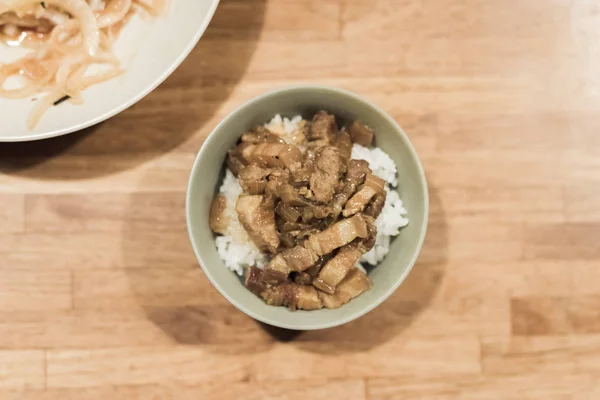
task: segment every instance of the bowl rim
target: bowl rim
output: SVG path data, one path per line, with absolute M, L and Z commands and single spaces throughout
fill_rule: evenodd
M 414 147 L 408 136 L 394 119 L 381 108 L 372 102 L 361 96 L 344 89 L 323 85 L 302 84 L 283 87 L 267 91 L 248 100 L 235 108 L 215 126 L 202 145 L 195 160 L 191 171 L 186 194 L 186 222 L 189 240 L 200 267 L 210 282 L 218 291 L 225 298 L 238 309 L 255 320 L 274 326 L 286 329 L 306 331 L 324 329 L 339 326 L 359 318 L 373 310 L 391 296 L 404 281 L 414 266 L 421 252 L 428 226 L 429 212 L 429 192 L 424 170 L 422 164 Z M 416 248 L 402 276 L 385 292 L 372 302 L 359 311 L 330 322 L 318 323 L 308 326 L 299 326 L 283 323 L 271 318 L 254 313 L 236 301 L 223 289 L 215 281 L 210 271 L 206 268 L 203 258 L 194 242 L 190 219 L 192 186 L 197 177 L 200 161 L 208 151 L 208 144 L 218 140 L 217 131 L 228 121 L 236 117 L 239 112 L 249 106 L 273 95 L 294 92 L 299 90 L 308 91 L 323 91 L 352 98 L 370 107 L 394 126 L 397 132 L 406 143 L 409 151 L 416 161 L 419 178 L 419 182 L 424 189 L 424 215 Z
M 47 139 L 64 135 L 84 129 L 102 122 L 127 109 L 145 97 L 167 79 L 181 64 L 186 59 L 197 44 L 205 32 L 213 18 L 220 1 L 221 0 L 211 0 L 212 3 L 204 19 L 197 29 L 195 34 L 191 37 L 184 49 L 177 58 L 175 58 L 169 66 L 148 85 L 136 95 L 106 112 L 85 122 L 71 126 L 25 136 L 12 136 L 0 137 L 0 142 L 26 142 Z

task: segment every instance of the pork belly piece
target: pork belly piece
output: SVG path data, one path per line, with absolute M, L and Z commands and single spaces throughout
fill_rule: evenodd
M 225 235 L 229 222 L 224 213 L 227 204 L 225 196 L 221 194 L 216 195 L 211 204 L 209 222 L 210 227 L 213 231 L 213 232 Z
M 227 158 L 226 160 L 226 164 L 228 168 L 233 174 L 233 175 L 237 177 L 242 169 L 248 164 L 244 159 L 240 151 L 236 147 L 228 152 Z
M 327 146 L 320 149 L 317 155 L 315 162 L 316 167 L 310 178 L 310 190 L 313 192 L 315 201 L 322 203 L 327 203 L 332 200 L 337 185 L 341 176 L 345 171 L 345 166 L 341 155 L 339 149 L 333 146 Z
M 351 139 L 353 143 L 356 143 L 365 147 L 369 147 L 372 145 L 375 134 L 374 131 L 362 122 L 357 120 L 352 122 L 348 127 L 348 132 Z
M 265 267 L 263 274 L 263 279 L 270 284 L 277 284 L 283 282 L 289 281 L 289 276 L 293 271 L 291 267 L 290 267 L 281 253 L 274 256 Z
M 271 283 L 279 283 L 289 280 L 289 275 L 293 272 L 303 272 L 315 264 L 320 259 L 315 253 L 301 245 L 297 245 L 293 247 L 282 251 L 274 256 L 264 269 L 265 279 L 266 280 Z
M 357 268 L 352 268 L 342 282 L 338 285 L 334 294 L 330 294 L 322 292 L 317 292 L 322 302 L 324 307 L 331 309 L 339 308 L 354 298 L 371 289 L 373 285 L 371 280 L 367 275 Z
M 334 294 L 336 288 L 339 284 L 346 276 L 350 270 L 354 267 L 362 255 L 363 254 L 359 248 L 358 243 L 353 242 L 344 246 L 343 246 L 331 260 L 327 262 L 320 272 L 318 277 L 313 281 L 313 285 L 322 291 L 330 294 Z
M 313 276 L 306 272 L 292 272 L 291 276 L 294 283 L 296 283 L 302 285 L 311 285 L 313 281 Z
M 367 227 L 367 237 L 360 239 L 356 239 L 352 242 L 340 248 L 333 258 L 327 262 L 321 270 L 318 277 L 312 283 L 320 290 L 330 294 L 334 294 L 336 288 L 349 272 L 356 264 L 359 260 L 361 256 L 371 250 L 375 244 L 377 235 L 377 229 L 374 219 L 368 216 L 364 216 Z
M 339 150 L 342 157 L 345 163 L 347 163 L 350 161 L 351 157 L 353 143 L 346 129 L 342 129 L 342 131 L 338 134 L 333 143 Z
M 335 139 L 338 133 L 338 128 L 336 123 L 335 116 L 324 111 L 318 111 L 313 118 L 308 134 L 309 134 L 309 140 L 314 141 L 323 141 L 323 143 L 332 143 Z
M 344 219 L 335 223 L 325 230 L 316 234 L 310 236 L 306 241 L 305 246 L 316 254 L 320 256 L 328 254 L 334 250 L 347 244 L 357 238 L 366 238 L 368 234 L 366 222 L 363 216 L 359 213 L 350 218 Z
M 274 210 L 272 201 L 260 195 L 246 195 L 242 194 L 238 198 L 236 205 L 236 210 L 240 222 L 247 232 L 252 240 L 261 251 L 268 251 L 275 254 L 280 243 L 280 239 L 276 227 Z
M 274 188 L 272 192 L 275 196 L 279 197 L 285 205 L 299 207 L 311 206 L 313 203 L 300 194 L 299 189 L 294 188 L 291 184 L 287 183 L 283 183 Z
M 250 164 L 254 163 L 262 167 L 268 167 L 272 168 L 287 167 L 297 163 L 300 164 L 302 160 L 302 153 L 296 146 L 287 144 L 277 143 L 266 143 L 254 144 L 242 143 L 236 148 L 241 154 L 246 163 Z
M 372 200 L 367 206 L 364 211 L 364 214 L 372 217 L 377 218 L 381 213 L 384 207 L 386 200 L 387 195 L 385 191 L 382 193 L 378 193 L 374 196 Z
M 239 171 L 238 180 L 244 192 L 252 195 L 263 194 L 265 191 L 268 176 L 272 173 L 272 169 L 263 168 L 255 164 L 251 164 L 244 167 Z
M 260 295 L 268 305 L 277 306 L 285 306 L 293 310 L 299 309 L 304 310 L 316 310 L 324 307 L 316 289 L 312 286 L 302 285 L 294 283 L 284 283 L 279 285 L 268 288 Z
M 363 184 L 367 175 L 371 173 L 368 162 L 363 160 L 351 160 L 348 164 L 347 173 L 342 183 L 343 185 L 341 191 L 334 195 L 332 202 L 330 204 L 331 209 L 330 212 L 330 216 L 336 220 L 341 213 L 344 207 L 349 198 L 355 193 L 358 187 Z
M 273 133 L 260 125 L 251 131 L 244 133 L 241 138 L 241 142 L 244 143 L 256 144 L 265 143 L 285 143 L 285 141 L 279 136 Z
M 319 257 L 315 253 L 308 249 L 303 246 L 298 245 L 290 249 L 285 250 L 281 253 L 286 263 L 293 271 L 300 272 L 304 271 L 313 265 L 318 261 Z
M 349 199 L 345 205 L 343 212 L 343 217 L 348 217 L 362 211 L 376 194 L 381 193 L 385 194 L 385 181 L 373 174 L 367 174 L 364 185 Z
M 251 266 L 246 269 L 245 286 L 247 288 L 253 293 L 258 296 L 260 296 L 270 286 L 266 280 L 265 282 L 263 275 L 263 270 L 255 266 Z

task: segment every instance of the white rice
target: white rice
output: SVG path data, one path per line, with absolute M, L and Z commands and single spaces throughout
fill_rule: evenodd
M 251 265 L 256 265 L 262 268 L 266 264 L 267 258 L 252 241 L 247 233 L 239 221 L 235 208 L 238 196 L 243 192 L 242 188 L 236 178 L 228 168 L 219 191 L 226 199 L 226 206 L 224 215 L 228 222 L 226 235 L 216 237 L 216 246 L 219 255 L 229 269 L 242 276 L 244 272 L 244 268 Z
M 394 188 L 398 185 L 397 178 L 397 168 L 394 162 L 387 154 L 377 147 L 369 148 L 354 144 L 352 151 L 352 158 L 368 161 L 373 173 L 386 181 L 387 198 L 381 213 L 376 222 L 378 230 L 375 246 L 367 253 L 361 257 L 359 267 L 363 268 L 365 264 L 374 266 L 383 260 L 388 253 L 391 239 L 400 233 L 400 229 L 408 224 L 407 212 L 398 193 Z M 242 276 L 246 266 L 255 265 L 261 268 L 268 262 L 267 257 L 255 246 L 242 226 L 239 222 L 235 208 L 238 196 L 242 193 L 242 189 L 231 171 L 227 169 L 224 179 L 219 191 L 226 199 L 225 216 L 229 222 L 226 235 L 216 237 L 216 246 L 219 255 L 229 269 Z M 279 135 L 288 143 L 295 144 L 304 149 L 303 135 L 300 129 L 303 122 L 301 115 L 290 119 L 277 115 L 264 126 L 271 131 Z
M 396 179 L 397 170 L 396 165 L 386 152 L 376 147 L 372 148 L 367 148 L 357 144 L 354 144 L 352 150 L 352 158 L 355 159 L 365 160 L 369 162 L 369 165 L 374 174 L 385 180 L 390 185 L 393 187 L 397 187 L 397 177 Z
M 354 143 L 352 150 L 352 158 L 366 160 L 374 174 L 386 181 L 386 190 L 387 194 L 386 201 L 381 213 L 376 220 L 377 230 L 377 236 L 375 245 L 370 251 L 363 255 L 358 262 L 375 266 L 384 259 L 388 252 L 392 236 L 396 236 L 400 233 L 400 229 L 408 224 L 409 220 L 406 218 L 407 212 L 397 191 L 390 187 L 397 187 L 397 167 L 388 154 L 376 147 L 370 149 Z

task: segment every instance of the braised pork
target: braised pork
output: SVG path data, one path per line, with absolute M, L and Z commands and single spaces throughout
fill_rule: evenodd
M 263 194 L 265 191 L 267 183 L 267 179 L 272 170 L 270 169 L 260 167 L 254 164 L 249 165 L 244 167 L 239 171 L 238 180 L 244 192 L 252 195 Z
M 348 164 L 347 172 L 342 184 L 342 188 L 339 193 L 335 194 L 331 203 L 330 204 L 331 209 L 330 212 L 330 216 L 335 219 L 340 215 L 347 201 L 356 191 L 358 186 L 363 184 L 367 174 L 371 173 L 368 162 L 363 160 L 351 160 Z
M 306 272 L 293 272 L 292 271 L 291 276 L 292 281 L 298 284 L 303 285 L 311 285 L 313 281 L 313 276 Z
M 376 194 L 381 193 L 385 194 L 385 181 L 373 174 L 367 174 L 364 185 L 348 200 L 343 211 L 344 218 L 355 214 L 363 210 L 366 206 Z
M 240 171 L 247 165 L 247 163 L 242 156 L 241 152 L 239 152 L 237 148 L 236 148 L 228 152 L 226 163 L 228 168 L 232 172 L 234 176 L 238 176 Z
M 279 143 L 265 143 L 255 144 L 241 143 L 238 147 L 246 163 L 253 163 L 262 167 L 278 168 L 281 167 L 288 167 L 296 163 L 301 163 L 302 159 L 302 153 L 296 146 Z
M 344 279 L 340 283 L 333 294 L 329 294 L 324 292 L 317 292 L 320 298 L 324 307 L 331 309 L 339 308 L 361 294 L 371 289 L 373 285 L 369 277 L 363 272 L 357 268 L 353 268 L 348 273 Z
M 322 308 L 323 304 L 317 290 L 312 286 L 302 285 L 294 283 L 286 283 L 266 289 L 261 295 L 261 296 L 268 305 L 279 306 L 285 306 L 293 310 L 299 309 L 304 310 L 317 310 Z
M 360 251 L 364 254 L 371 250 L 374 246 L 376 242 L 377 234 L 377 227 L 375 223 L 375 218 L 371 217 L 372 216 L 363 215 L 367 226 L 367 237 L 362 239 L 359 243 L 359 247 Z
M 274 255 L 273 257 L 266 266 L 263 273 L 263 279 L 271 284 L 276 284 L 288 281 L 290 275 L 293 271 L 286 261 L 281 253 Z
M 226 234 L 227 228 L 229 222 L 227 218 L 224 213 L 227 203 L 225 196 L 219 193 L 213 200 L 211 204 L 210 213 L 209 224 L 211 229 L 216 233 L 222 234 Z
M 320 256 L 331 253 L 334 250 L 350 242 L 358 237 L 363 238 L 368 236 L 366 221 L 363 216 L 359 213 L 350 218 L 338 221 L 322 232 L 316 234 L 309 237 L 305 246 L 316 254 Z
M 261 126 L 257 126 L 254 130 L 244 133 L 241 138 L 241 142 L 246 143 L 254 144 L 265 143 L 285 143 L 283 139 L 279 136 L 271 132 L 267 129 Z
M 374 131 L 361 121 L 356 120 L 351 123 L 348 127 L 348 132 L 352 142 L 360 145 L 365 147 L 369 147 L 372 145 L 374 137 Z
M 351 160 L 352 148 L 353 143 L 346 129 L 342 129 L 342 130 L 336 137 L 334 141 L 334 145 L 338 148 L 343 159 L 346 164 Z
M 337 185 L 341 176 L 345 171 L 345 165 L 339 149 L 333 146 L 327 146 L 321 148 L 316 157 L 315 164 L 315 169 L 310 178 L 310 188 L 314 194 L 314 199 L 320 203 L 327 203 L 332 200 Z
M 284 220 L 288 222 L 297 222 L 300 218 L 302 214 L 300 210 L 296 207 L 288 205 L 283 202 L 279 202 L 275 208 L 275 212 Z
M 330 294 L 334 294 L 336 288 L 341 281 L 345 278 L 348 273 L 356 264 L 362 255 L 363 254 L 360 250 L 358 244 L 353 242 L 342 247 L 337 253 L 321 270 L 318 277 L 313 281 L 313 285 L 322 291 Z
M 379 193 L 374 196 L 372 200 L 367 206 L 364 211 L 364 214 L 372 217 L 377 218 L 381 213 L 384 207 L 386 200 L 387 195 L 385 191 L 383 193 Z
M 253 293 L 270 305 L 305 310 L 340 307 L 373 286 L 370 279 L 355 267 L 361 256 L 373 248 L 377 237 L 376 217 L 381 213 L 386 199 L 385 182 L 373 174 L 366 160 L 351 160 L 353 143 L 370 147 L 374 138 L 374 132 L 362 122 L 356 121 L 339 130 L 334 115 L 322 111 L 315 114 L 311 122 L 303 122 L 293 135 L 280 136 L 261 125 L 243 134 L 238 145 L 228 153 L 227 165 L 237 178 L 243 193 L 238 196 L 235 207 L 240 223 L 261 252 L 270 253 L 270 258 L 263 270 L 255 266 L 247 268 L 244 284 Z M 211 204 L 210 225 L 215 233 L 226 234 L 228 221 L 225 216 L 226 201 L 224 196 L 218 195 Z
M 293 271 L 300 272 L 304 271 L 313 265 L 320 258 L 315 253 L 308 249 L 303 246 L 298 245 L 293 248 L 282 251 L 281 253 L 286 263 Z
M 268 282 L 275 283 L 287 281 L 291 272 L 303 272 L 315 264 L 320 258 L 311 250 L 301 245 L 297 245 L 293 247 L 282 251 L 274 256 L 265 268 L 265 278 Z
M 263 272 L 260 268 L 253 266 L 249 266 L 246 270 L 245 286 L 253 293 L 259 297 L 270 285 L 264 280 L 263 276 Z
M 323 144 L 333 143 L 336 137 L 338 132 L 338 128 L 336 123 L 335 116 L 324 111 L 321 111 L 314 115 L 310 128 L 309 132 L 309 140 L 314 141 L 322 141 Z
M 280 239 L 276 227 L 275 216 L 273 202 L 266 198 L 260 195 L 247 195 L 243 194 L 238 197 L 236 205 L 236 210 L 240 222 L 249 235 L 252 240 L 261 251 L 267 251 L 271 253 L 275 253 L 280 243 Z

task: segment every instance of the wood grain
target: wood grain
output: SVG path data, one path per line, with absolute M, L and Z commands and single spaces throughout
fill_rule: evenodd
M 299 400 L 307 398 L 318 400 L 327 400 L 333 398 L 342 398 L 352 400 L 365 400 L 365 383 L 360 380 L 338 380 L 334 381 L 320 380 L 308 381 L 282 381 L 260 386 L 250 382 L 235 382 L 224 385 L 220 383 L 204 385 L 189 385 L 177 383 L 162 384 L 109 386 L 92 388 L 58 389 L 50 389 L 43 391 L 1 391 L 0 395 L 3 400 L 51 400 L 55 399 L 68 400 L 93 400 L 97 399 L 136 400 L 158 399 L 165 400 L 195 400 L 199 399 L 216 400 L 227 398 L 242 398 L 252 400 L 273 399 L 284 398 L 292 400 Z
M 95 127 L 41 143 L 0 144 L 0 399 L 84 399 L 284 399 L 417 400 L 597 400 L 600 396 L 600 138 L 597 133 L 600 79 L 600 7 L 594 2 L 557 1 L 437 0 L 223 0 L 207 32 L 189 57 L 166 82 L 132 108 Z M 213 288 L 198 267 L 187 237 L 184 213 L 185 192 L 195 155 L 214 126 L 237 105 L 267 90 L 308 81 L 349 89 L 376 102 L 403 126 L 421 157 L 430 187 L 431 213 L 427 238 L 418 264 L 393 296 L 362 319 L 330 330 L 300 333 L 265 327 L 238 311 Z

